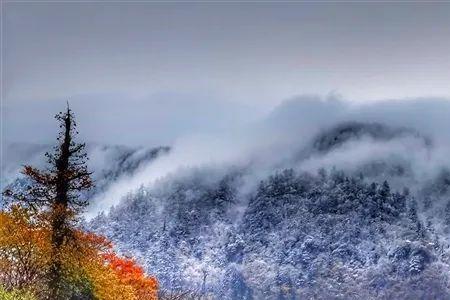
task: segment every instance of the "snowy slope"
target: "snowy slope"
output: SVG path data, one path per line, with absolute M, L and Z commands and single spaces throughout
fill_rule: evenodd
M 450 181 L 450 174 L 445 165 L 436 167 L 440 152 L 430 139 L 413 130 L 371 123 L 348 122 L 332 126 L 316 135 L 289 160 L 266 165 L 263 171 L 256 161 L 252 164 L 208 165 L 179 171 L 169 175 L 150 186 L 143 186 L 123 198 L 120 204 L 96 217 L 90 225 L 93 230 L 106 235 L 114 241 L 121 252 L 133 254 L 159 279 L 163 290 L 175 292 L 190 291 L 195 294 L 221 299 L 445 299 L 450 297 L 449 283 Z
M 86 150 L 89 158 L 88 163 L 89 170 L 93 172 L 92 177 L 95 185 L 93 189 L 83 196 L 92 199 L 96 195 L 101 193 L 108 189 L 109 186 L 122 178 L 135 174 L 141 168 L 146 166 L 158 157 L 168 153 L 169 147 L 144 148 L 142 147 L 136 148 L 121 146 L 95 145 L 87 145 Z M 20 173 L 23 165 L 30 164 L 39 168 L 45 168 L 45 152 L 51 150 L 51 146 L 20 143 L 8 145 L 5 150 L 4 162 L 2 164 L 2 174 L 1 183 L 2 191 L 7 185 L 18 187 L 26 185 L 26 180 Z M 90 209 L 94 209 L 96 203 L 91 203 Z

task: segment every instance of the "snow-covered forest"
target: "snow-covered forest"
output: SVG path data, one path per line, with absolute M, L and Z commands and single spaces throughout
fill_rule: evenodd
M 348 170 L 320 168 L 314 173 L 284 167 L 262 177 L 257 184 L 249 183 L 252 167 L 232 166 L 224 170 L 213 167 L 188 170 L 161 180 L 156 187 L 148 188 L 143 187 L 129 194 L 117 205 L 93 219 L 89 224 L 94 230 L 110 237 L 124 253 L 130 252 L 139 257 L 149 271 L 156 275 L 164 289 L 179 291 L 187 290 L 219 299 L 299 299 L 304 298 L 335 299 L 413 299 L 424 298 L 443 299 L 449 296 L 449 254 L 450 173 L 444 168 L 429 180 L 422 182 L 416 178 L 409 161 L 373 160 Z M 432 147 L 427 139 L 410 130 L 395 130 L 379 124 L 345 123 L 317 136 L 309 150 L 316 160 L 351 143 L 365 142 L 369 139 L 376 144 L 392 143 L 394 139 L 409 138 L 416 139 L 425 148 Z
M 96 188 L 81 196 L 90 201 L 82 227 L 91 232 L 105 236 L 113 242 L 115 250 L 126 257 L 134 257 L 147 273 L 157 278 L 161 298 L 177 297 L 213 299 L 443 299 L 450 297 L 450 162 L 448 158 L 447 129 L 433 133 L 430 129 L 446 125 L 448 104 L 437 101 L 438 110 L 424 110 L 422 114 L 432 122 L 412 124 L 411 114 L 394 120 L 398 108 L 383 104 L 354 109 L 337 100 L 310 102 L 304 100 L 285 103 L 291 108 L 325 108 L 321 126 L 316 126 L 320 117 L 287 124 L 281 121 L 293 111 L 282 106 L 271 114 L 265 121 L 232 137 L 224 137 L 221 146 L 236 138 L 235 150 L 218 152 L 216 160 L 199 158 L 183 151 L 207 153 L 207 143 L 203 141 L 195 148 L 190 143 L 168 147 L 141 148 L 91 145 L 87 148 Z M 291 126 L 287 136 L 267 141 L 259 130 L 269 133 L 288 131 L 287 125 Z M 19 189 L 26 184 L 26 178 L 9 178 L 5 185 Z M 423 106 L 423 101 L 397 103 L 401 109 Z M 42 146 L 36 148 L 25 156 L 33 157 L 46 149 Z M 375 108 L 384 114 L 366 117 Z M 183 161 L 187 157 L 195 157 L 192 161 Z M 241 138 L 250 133 L 249 139 Z
M 0 300 L 405 300 L 450 300 L 450 1 L 390 0 L 280 0 L 0 0 Z

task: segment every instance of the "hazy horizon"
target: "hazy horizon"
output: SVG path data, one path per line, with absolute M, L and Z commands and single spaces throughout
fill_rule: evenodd
M 64 107 L 69 99 L 80 121 L 83 137 L 90 141 L 135 145 L 171 144 L 183 136 L 199 133 L 238 129 L 241 125 L 263 118 L 284 101 L 303 95 L 339 95 L 353 103 L 366 104 L 379 100 L 415 98 L 432 99 L 450 99 L 450 3 L 225 3 L 195 3 L 91 2 L 4 2 L 3 7 L 3 101 L 2 105 L 3 139 L 8 142 L 52 142 L 55 130 L 52 116 Z

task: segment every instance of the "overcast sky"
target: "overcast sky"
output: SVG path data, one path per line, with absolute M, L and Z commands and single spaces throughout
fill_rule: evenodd
M 53 116 L 69 98 L 75 109 L 86 139 L 100 143 L 153 144 L 169 143 L 181 135 L 191 132 L 237 128 L 240 123 L 250 122 L 286 99 L 303 94 L 339 94 L 348 99 L 362 103 L 379 99 L 404 98 L 423 96 L 450 97 L 450 3 L 268 3 L 170 3 L 64 2 L 56 3 L 6 2 L 3 13 L 3 132 L 5 141 L 21 141 L 44 142 L 53 136 Z

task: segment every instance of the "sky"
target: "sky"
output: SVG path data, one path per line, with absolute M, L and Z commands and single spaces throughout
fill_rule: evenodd
M 320 95 L 338 95 L 355 103 L 370 103 L 377 100 L 429 97 L 450 98 L 450 3 L 386 2 L 347 3 L 325 2 L 246 3 L 116 2 L 10 2 L 3 3 L 2 30 L 2 125 L 3 141 L 42 143 L 54 140 L 56 123 L 51 119 L 69 100 L 77 115 L 83 137 L 89 142 L 137 145 L 171 144 L 178 138 L 187 134 L 239 129 L 242 124 L 251 123 L 288 99 L 307 94 Z

